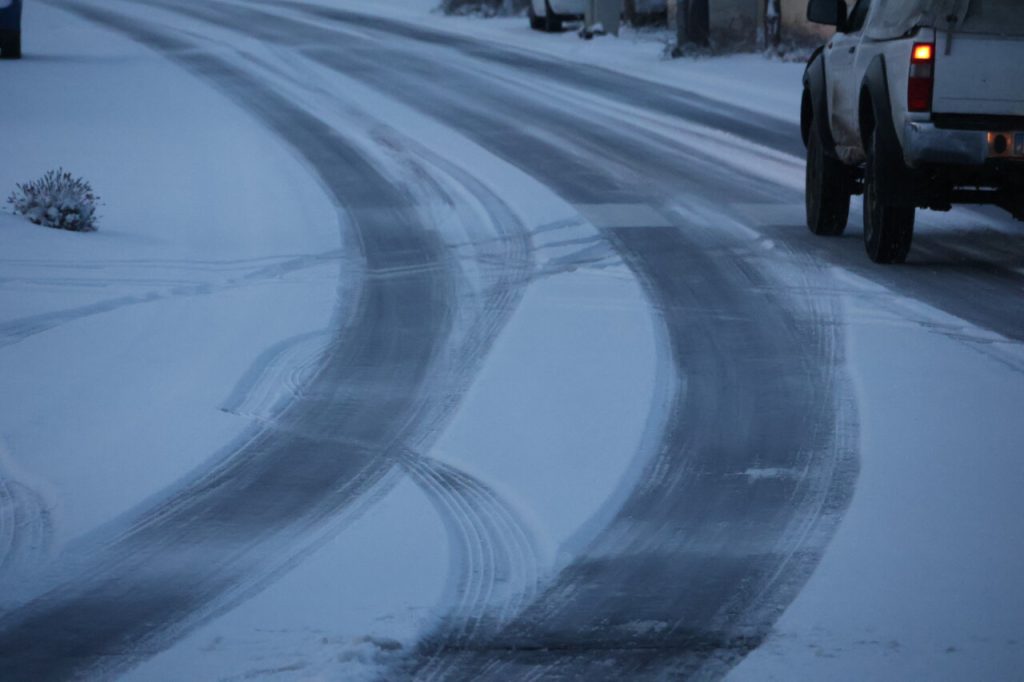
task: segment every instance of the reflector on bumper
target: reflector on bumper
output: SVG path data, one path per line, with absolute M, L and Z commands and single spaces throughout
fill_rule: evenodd
M 1024 132 L 990 132 L 987 136 L 990 158 L 1024 158 Z

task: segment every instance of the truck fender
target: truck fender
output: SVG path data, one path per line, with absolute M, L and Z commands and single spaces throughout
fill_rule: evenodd
M 814 120 L 821 122 L 820 130 L 826 153 L 831 156 L 836 157 L 834 140 L 832 136 L 828 113 L 826 79 L 823 51 L 823 47 L 818 47 L 811 56 L 803 77 L 804 88 L 801 106 L 801 131 L 804 144 L 807 145 L 811 126 Z
M 913 177 L 905 162 L 901 145 L 893 121 L 892 110 L 884 57 L 878 54 L 868 67 L 860 89 L 858 122 L 860 136 L 865 153 L 869 152 L 872 134 L 877 133 L 878 144 L 876 166 L 880 181 L 879 197 L 884 203 L 892 205 L 915 205 Z

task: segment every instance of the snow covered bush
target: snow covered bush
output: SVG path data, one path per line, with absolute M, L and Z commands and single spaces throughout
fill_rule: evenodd
M 88 232 L 96 230 L 96 210 L 99 199 L 88 182 L 61 168 L 55 171 L 49 171 L 37 180 L 18 185 L 7 201 L 13 208 L 14 212 L 22 214 L 34 224 L 74 231 Z

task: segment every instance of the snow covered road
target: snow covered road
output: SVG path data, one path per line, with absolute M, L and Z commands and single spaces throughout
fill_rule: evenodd
M 121 676 L 148 679 L 278 678 L 559 679 L 655 678 L 904 679 L 924 669 L 929 679 L 959 679 L 974 669 L 1007 674 L 1023 661 L 1021 615 L 1024 521 L 1016 491 L 1023 482 L 1024 427 L 1013 416 L 1024 394 L 1022 235 L 1000 217 L 964 212 L 928 218 L 908 267 L 882 270 L 865 262 L 858 236 L 823 243 L 802 229 L 802 151 L 795 122 L 696 93 L 322 2 L 66 2 L 49 3 L 153 49 L 229 98 L 294 155 L 340 213 L 342 251 L 339 299 L 327 329 L 298 331 L 266 349 L 256 372 L 239 381 L 224 408 L 251 419 L 243 433 L 154 496 L 81 534 L 34 579 L 22 581 L 0 617 L 0 676 L 14 680 Z M 975 575 L 959 558 L 903 587 L 935 636 L 919 638 L 906 611 L 879 617 L 878 630 L 904 622 L 891 636 L 844 632 L 857 605 L 874 603 L 884 584 L 857 581 L 858 569 L 885 555 L 890 573 L 907 582 L 940 542 L 951 557 L 982 556 L 992 590 L 974 594 L 967 607 L 948 608 L 939 586 Z M 892 518 L 917 518 L 881 488 L 929 480 L 911 509 L 943 504 L 962 461 L 972 460 L 989 505 L 964 505 L 959 536 L 947 537 L 923 515 L 907 556 L 893 556 Z M 13 347 L 76 320 L 58 310 L 0 323 L 1 340 Z M 346 614 L 356 590 L 381 594 L 367 621 Z M 957 392 L 926 389 L 946 359 L 956 363 Z M 301 610 L 303 589 L 318 595 L 340 590 L 323 615 Z M 368 577 L 352 567 L 375 552 L 367 543 L 393 548 Z M 288 621 L 295 630 L 257 636 L 257 654 L 236 644 L 261 628 Z M 913 642 L 906 655 L 874 657 L 892 638 Z M 266 384 L 294 383 L 289 400 L 265 400 Z M 985 528 L 988 552 L 977 553 L 970 528 Z M 316 620 L 369 650 L 343 646 Z M 861 595 L 842 608 L 829 600 L 845 590 Z M 306 586 L 288 577 L 318 565 Z M 957 410 L 966 395 L 988 408 Z M 832 654 L 805 660 L 814 645 Z M 397 616 L 415 601 L 417 616 Z

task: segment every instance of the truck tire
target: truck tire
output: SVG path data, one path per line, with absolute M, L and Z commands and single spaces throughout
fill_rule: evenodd
M 892 154 L 893 150 L 886 150 L 879 142 L 879 136 L 877 128 L 871 133 L 866 165 L 864 201 L 864 240 L 867 253 L 872 262 L 881 264 L 904 263 L 910 251 L 915 221 L 915 206 L 911 206 L 886 204 L 881 198 L 880 175 L 877 171 L 879 165 L 889 162 L 888 154 Z
M 22 55 L 21 48 L 21 35 L 20 31 L 14 31 L 0 34 L 0 58 L 7 59 L 20 59 Z
M 805 187 L 805 202 L 808 227 L 812 233 L 822 236 L 838 236 L 843 234 L 848 222 L 851 198 L 849 178 L 851 173 L 840 161 L 827 153 L 820 129 L 819 119 L 815 117 L 811 122 L 808 139 Z
M 561 32 L 563 28 L 561 18 L 556 15 L 553 11 L 548 0 L 545 0 L 544 30 L 548 32 Z
M 528 11 L 530 26 L 532 30 L 540 31 L 545 29 L 545 20 L 542 18 L 537 16 L 534 11 L 532 3 L 531 1 Z

